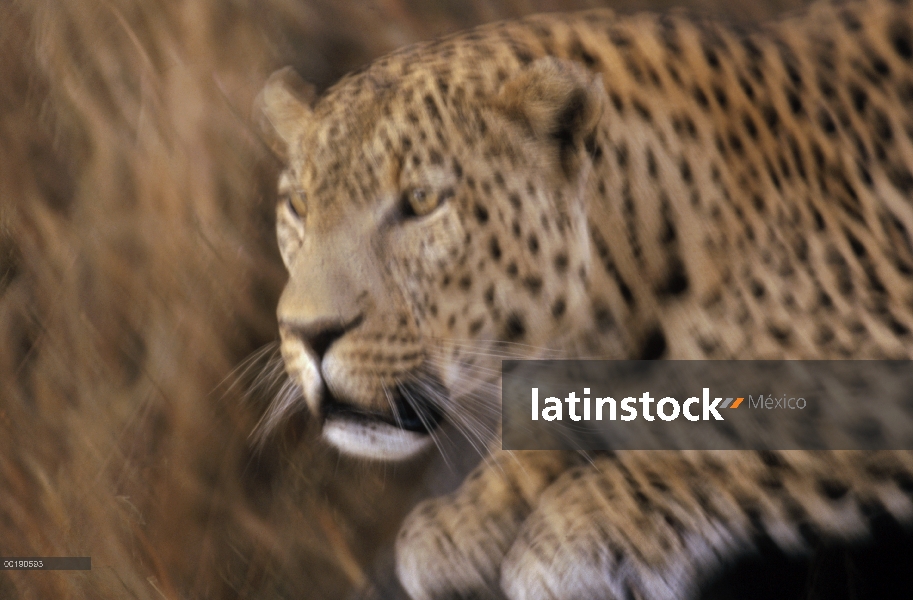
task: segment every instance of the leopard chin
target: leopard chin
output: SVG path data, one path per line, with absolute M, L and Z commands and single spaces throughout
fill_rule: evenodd
M 323 438 L 342 453 L 355 457 L 379 461 L 403 461 L 418 456 L 433 446 L 433 439 L 429 432 L 408 430 L 381 420 L 364 417 L 332 416 L 325 420 L 323 428 Z

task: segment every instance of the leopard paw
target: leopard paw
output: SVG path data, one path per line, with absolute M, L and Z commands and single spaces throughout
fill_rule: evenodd
M 500 585 L 502 561 L 541 492 L 576 458 L 570 454 L 558 452 L 508 453 L 499 451 L 472 473 L 457 491 L 449 495 L 424 501 L 410 513 L 400 531 L 396 546 L 398 578 L 412 599 L 419 600 L 450 598 L 504 599 Z
M 535 509 L 524 522 L 503 562 L 501 585 L 508 598 L 530 600 L 591 598 L 661 600 L 694 596 L 705 572 L 714 572 L 714 565 L 721 563 L 728 550 L 741 545 L 744 536 L 719 522 L 712 522 L 686 503 L 676 501 L 673 494 L 657 494 L 641 488 L 619 465 L 605 461 L 592 466 L 578 467 L 566 473 L 543 493 Z

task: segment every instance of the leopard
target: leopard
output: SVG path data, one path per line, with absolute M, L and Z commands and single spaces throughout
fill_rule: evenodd
M 818 540 L 857 540 L 869 535 L 875 513 L 913 525 L 913 453 L 906 451 L 620 451 L 583 456 L 580 452 L 500 450 L 500 361 L 505 358 L 594 357 L 609 359 L 911 359 L 913 346 L 913 7 L 908 0 L 820 2 L 765 23 L 738 25 L 676 11 L 622 15 L 607 9 L 537 15 L 491 24 L 398 50 L 341 79 L 320 97 L 288 67 L 273 74 L 260 95 L 263 127 L 286 167 L 278 180 L 277 239 L 289 278 L 277 307 L 282 356 L 290 383 L 263 418 L 267 431 L 303 409 L 321 423 L 323 439 L 346 455 L 407 466 L 434 447 L 448 426 L 472 439 L 483 458 L 453 492 L 419 502 L 401 526 L 395 544 L 397 576 L 411 598 L 692 598 L 708 578 L 765 538 L 787 553 L 808 553 Z

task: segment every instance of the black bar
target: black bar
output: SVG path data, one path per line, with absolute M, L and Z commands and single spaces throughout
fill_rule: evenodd
M 0 570 L 91 570 L 91 557 L 2 557 L 0 560 Z

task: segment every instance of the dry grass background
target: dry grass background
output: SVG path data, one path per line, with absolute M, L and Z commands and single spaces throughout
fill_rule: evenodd
M 258 455 L 250 449 L 247 437 L 265 407 L 267 393 L 246 394 L 235 366 L 276 337 L 273 307 L 285 278 L 272 235 L 274 183 L 278 167 L 252 125 L 251 102 L 271 70 L 290 63 L 321 89 L 349 70 L 400 45 L 499 18 L 608 3 L 548 0 L 384 0 L 370 1 L 295 0 L 0 0 L 0 556 L 92 556 L 89 572 L 0 572 L 0 598 L 337 598 L 371 591 L 369 566 L 421 486 L 419 465 L 399 469 L 349 461 L 314 443 L 312 432 L 300 425 Z M 702 0 L 690 6 L 741 20 L 754 20 L 789 7 L 789 0 L 763 2 Z M 618 0 L 617 9 L 664 8 L 674 1 Z

